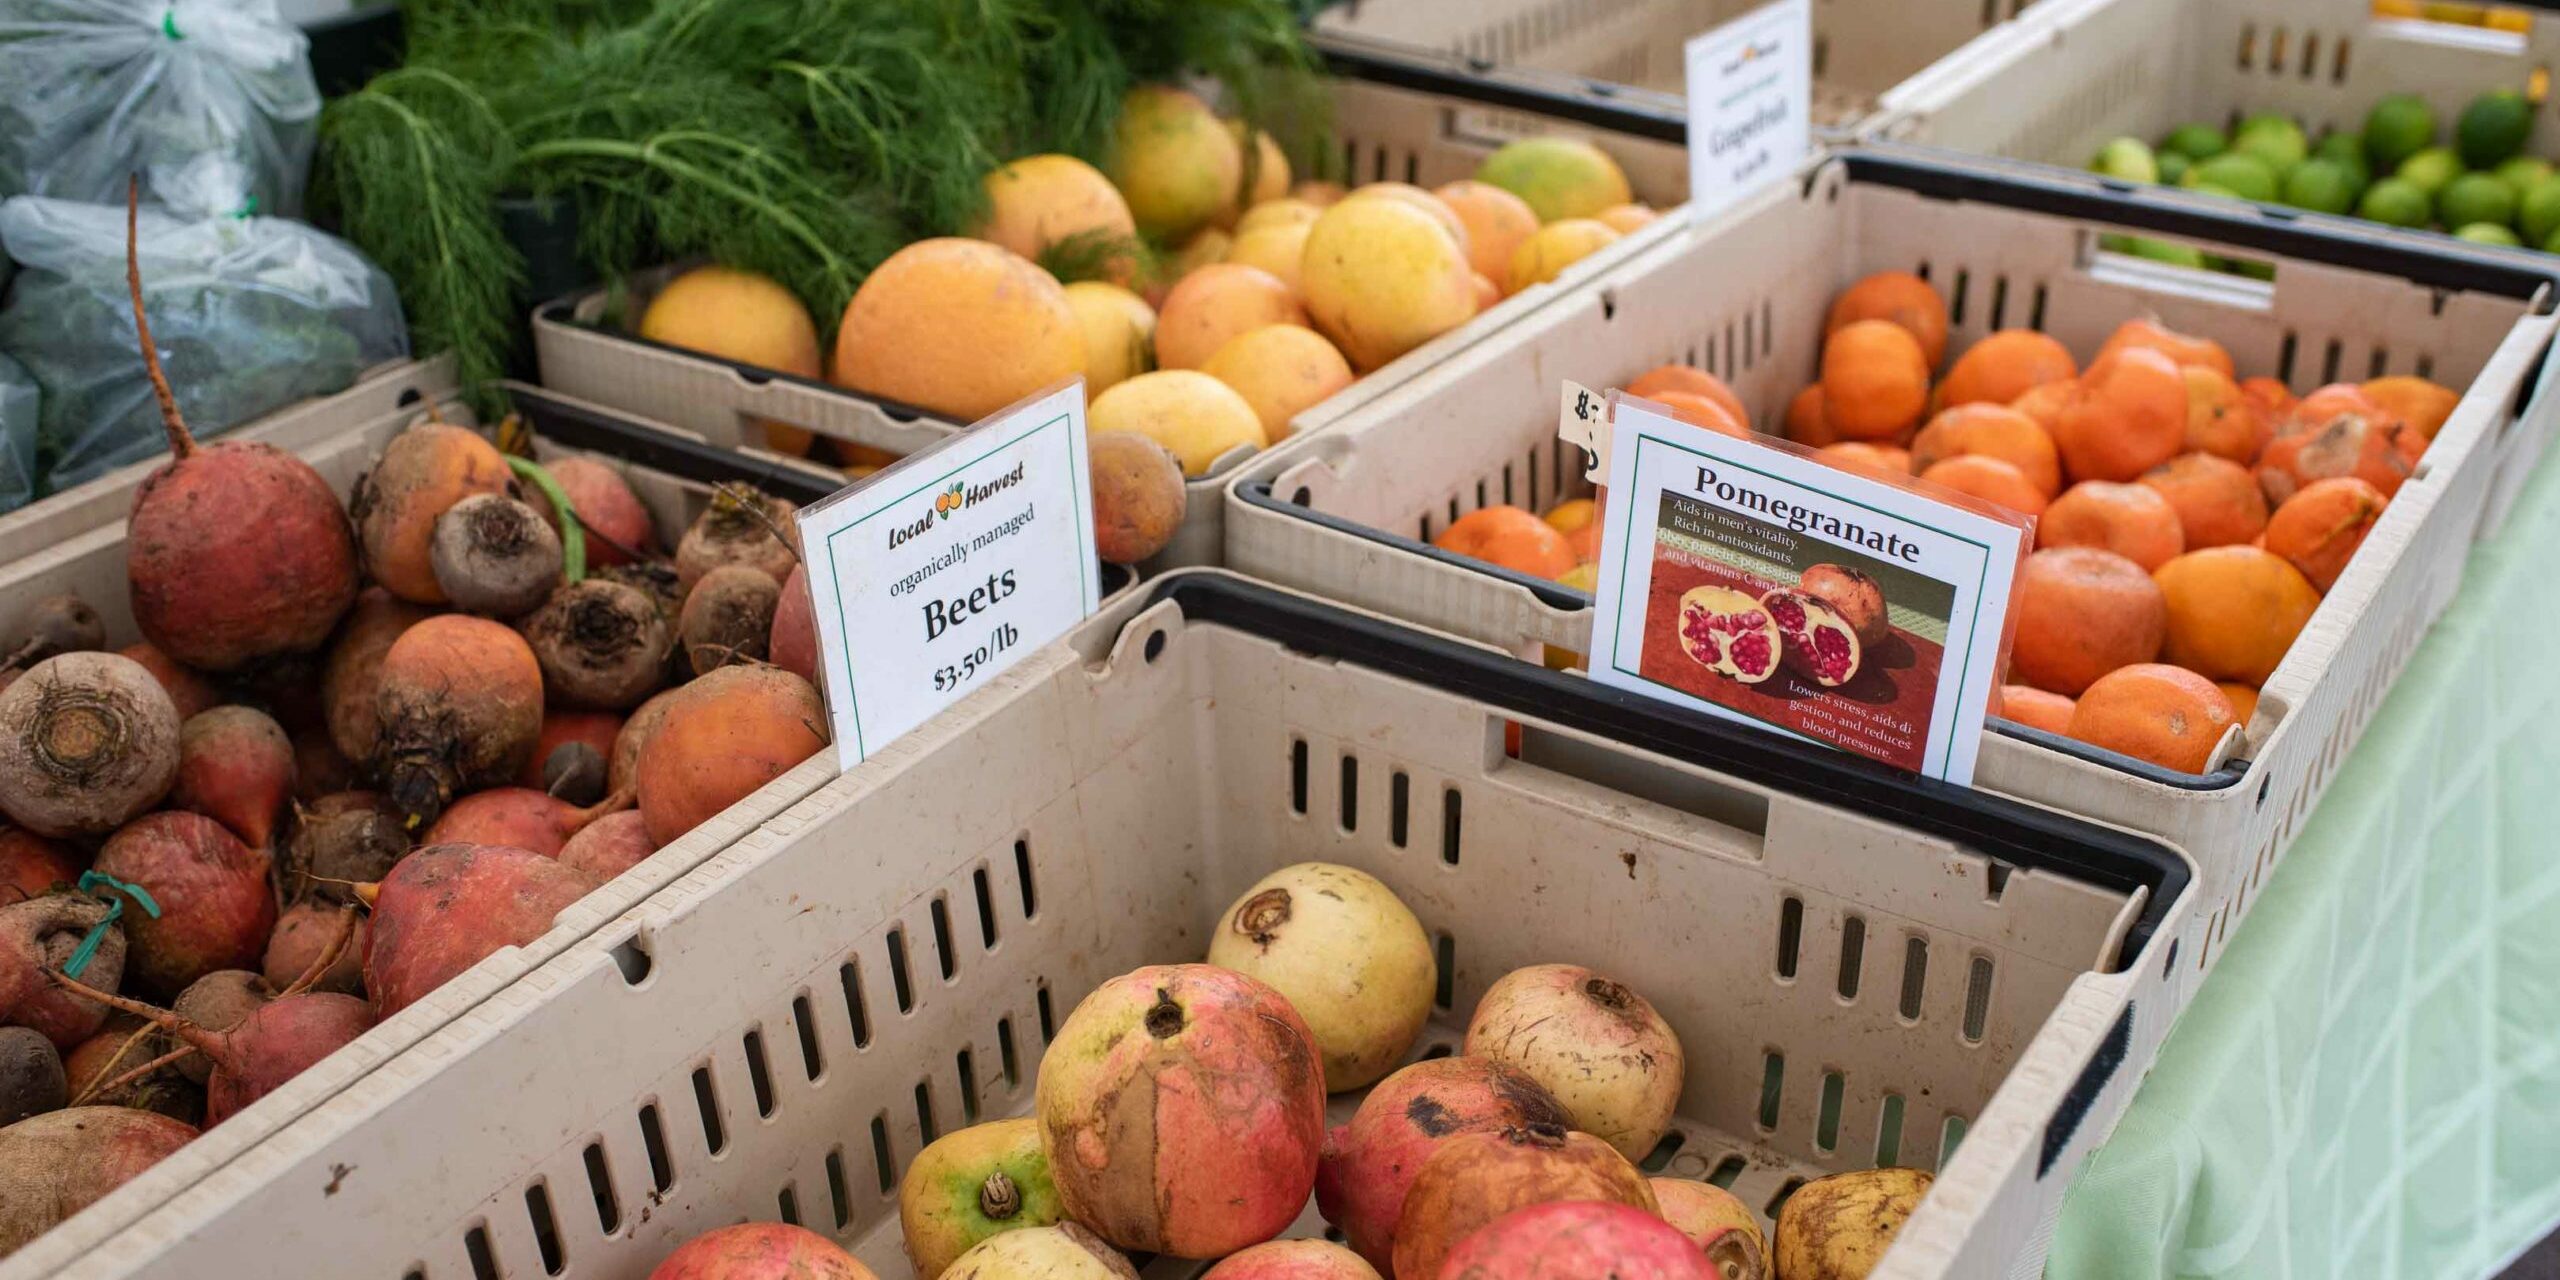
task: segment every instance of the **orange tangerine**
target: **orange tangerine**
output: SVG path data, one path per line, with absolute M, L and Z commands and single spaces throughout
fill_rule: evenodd
M 2241 544 L 2190 550 L 2153 573 L 2167 603 L 2168 627 L 2164 653 L 2167 660 L 2214 680 L 2237 680 L 2262 687 L 2319 606 L 2320 596 L 2313 584 L 2287 560 L 2264 549 Z
M 1444 550 L 1482 560 L 1535 577 L 1557 579 L 1570 572 L 1579 563 L 1564 535 L 1540 518 L 1517 506 L 1497 505 L 1474 510 L 1454 522 L 1434 540 L 1434 545 Z
M 2051 337 L 2031 329 L 2006 329 L 1988 335 L 1962 353 L 1939 386 L 1938 399 L 1941 408 L 1982 401 L 2009 405 L 2039 386 L 2076 377 L 2079 368 L 2067 349 Z
M 2037 547 L 2085 546 L 2100 548 L 2128 558 L 2149 573 L 2185 550 L 2183 529 L 2175 508 L 2158 491 L 2137 483 L 2084 481 L 2064 491 L 2047 509 L 2037 525 Z
M 1884 320 L 1902 327 L 1919 342 L 1929 369 L 1936 369 L 1944 358 L 1948 341 L 1949 319 L 1947 305 L 1928 282 L 1909 272 L 1890 271 L 1872 274 L 1851 285 L 1834 299 L 1826 317 L 1825 336 L 1860 320 Z
M 1948 457 L 1918 473 L 1920 478 L 2030 516 L 2040 516 L 2048 504 L 2047 494 L 2014 465 L 2002 459 L 1986 455 L 1970 454 Z
M 1914 467 L 1924 472 L 1946 458 L 1964 455 L 1980 455 L 1998 458 L 2012 464 L 2048 498 L 2061 491 L 2061 473 L 2058 452 L 2048 432 L 2030 417 L 2014 409 L 1990 403 L 1976 402 L 1943 410 L 1929 420 L 1910 444 Z
M 2144 473 L 2137 482 L 2161 494 L 2176 510 L 2187 549 L 2246 543 L 2260 535 L 2268 524 L 2268 507 L 2256 479 L 2247 468 L 2231 460 L 2204 453 L 2183 454 Z
M 1887 320 L 1856 320 L 1830 333 L 1825 340 L 1821 380 L 1825 418 L 1843 439 L 1878 440 L 1896 437 L 1918 422 L 1928 406 L 1929 368 L 1922 345 L 1907 330 Z
M 2237 721 L 2228 699 L 2215 684 L 2194 672 L 2169 664 L 2150 663 L 2127 666 L 2100 678 L 2079 697 L 2069 728 L 2070 736 L 2099 747 L 2185 773 L 2201 773 L 2224 734 Z

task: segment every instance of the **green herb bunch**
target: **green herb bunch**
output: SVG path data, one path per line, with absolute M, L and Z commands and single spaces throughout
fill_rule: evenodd
M 984 214 L 983 175 L 1009 158 L 1049 150 L 1102 159 L 1121 95 L 1142 81 L 1198 74 L 1224 82 L 1247 119 L 1320 119 L 1312 58 L 1300 41 L 1290 0 L 408 0 L 408 61 L 326 108 L 315 194 L 345 232 L 397 280 L 419 350 L 453 349 L 471 385 L 504 372 L 527 266 L 499 227 L 498 202 L 519 197 L 562 201 L 574 211 L 584 265 L 607 279 L 672 260 L 702 256 L 779 279 L 830 325 L 871 268 L 913 238 L 962 232 Z

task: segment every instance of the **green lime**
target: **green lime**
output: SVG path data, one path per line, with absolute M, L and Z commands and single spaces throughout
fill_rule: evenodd
M 2179 183 L 2192 164 L 2190 157 L 2183 153 L 2172 150 L 2164 150 L 2157 153 L 2156 158 L 2159 182 L 2173 185 Z
M 2499 180 L 2508 184 L 2520 198 L 2554 172 L 2551 163 L 2538 157 L 2520 154 L 2498 165 L 2494 172 Z
M 2534 113 L 2521 94 L 2509 89 L 2481 94 L 2465 107 L 2454 132 L 2462 160 L 2473 169 L 2492 168 L 2520 152 L 2530 134 Z
M 2229 140 L 2223 130 L 2209 124 L 2195 123 L 2181 126 L 2169 134 L 2162 144 L 2162 149 L 2181 152 L 2193 159 L 2204 159 L 2221 153 L 2229 147 Z
M 2453 234 L 2458 238 L 2475 243 L 2508 247 L 2521 247 L 2523 242 L 2512 229 L 2502 224 L 2486 222 L 2477 222 L 2461 226 Z
M 2424 227 L 2431 221 L 2431 203 L 2425 191 L 2404 179 L 2395 177 L 2382 179 L 2368 188 L 2357 207 L 2358 216 L 2378 222 L 2401 227 Z
M 2268 163 L 2256 155 L 2236 150 L 2195 163 L 2188 169 L 2182 179 L 2182 184 L 2191 187 L 2210 185 L 2224 190 L 2240 198 L 2271 202 L 2277 199 L 2279 192 L 2275 173 Z
M 2229 199 L 2242 199 L 2239 193 L 2227 187 L 2209 182 L 2192 182 L 2183 184 L 2197 194 Z
M 2353 207 L 2358 193 L 2351 173 L 2342 165 L 2332 160 L 2310 159 L 2295 167 L 2285 178 L 2282 190 L 2282 203 L 2308 210 L 2326 213 L 2345 213 Z
M 2456 228 L 2483 223 L 2503 226 L 2513 222 L 2517 201 L 2513 189 L 2493 175 L 2474 172 L 2455 178 L 2436 194 L 2438 219 L 2445 225 Z
M 2131 182 L 2156 183 L 2161 181 L 2157 160 L 2151 148 L 2138 138 L 2119 137 L 2103 145 L 2091 160 L 2089 169 L 2103 175 Z
M 2556 231 L 2542 242 L 2542 250 L 2547 253 L 2560 254 L 2560 231 Z
M 2345 130 L 2332 130 L 2313 148 L 2312 155 L 2317 158 L 2323 158 L 2344 162 L 2351 159 L 2363 163 L 2365 156 L 2365 144 L 2361 133 Z
M 2290 118 L 2279 116 L 2258 116 L 2248 119 L 2234 134 L 2231 149 L 2235 152 L 2255 155 L 2266 161 L 2279 177 L 2309 157 L 2309 146 L 2302 128 Z
M 2560 176 L 2536 184 L 2521 201 L 2518 217 L 2519 228 L 2528 242 L 2542 243 L 2560 231 Z
M 2436 123 L 2433 109 L 2426 100 L 2414 94 L 2402 93 L 2385 96 L 2370 109 L 2362 133 L 2368 155 L 2376 171 L 2394 170 L 2400 163 L 2429 145 L 2435 137 Z
M 2431 197 L 2465 171 L 2459 156 L 2449 147 L 2428 147 L 2403 160 L 2394 175 L 2417 186 Z

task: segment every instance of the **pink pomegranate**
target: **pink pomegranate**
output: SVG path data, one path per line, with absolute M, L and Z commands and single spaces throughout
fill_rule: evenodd
M 1826 688 L 1843 685 L 1856 676 L 1861 662 L 1861 646 L 1854 626 L 1830 605 L 1805 591 L 1780 586 L 1767 591 L 1760 599 L 1775 620 L 1782 643 L 1786 665 L 1804 678 Z
M 1228 1256 L 1200 1276 L 1198 1280 L 1380 1280 L 1379 1273 L 1359 1255 L 1339 1245 L 1320 1240 L 1281 1240 L 1260 1244 Z
M 1571 1122 L 1554 1096 L 1523 1071 L 1488 1058 L 1468 1056 L 1428 1060 L 1408 1065 L 1380 1081 L 1367 1095 L 1349 1123 L 1333 1131 L 1326 1144 L 1314 1191 L 1321 1215 L 1342 1232 L 1351 1248 L 1381 1271 L 1391 1264 L 1396 1220 L 1408 1189 L 1433 1150 L 1458 1135 L 1532 1125 L 1566 1126 Z
M 1324 1073 L 1309 1030 L 1285 998 L 1250 977 L 1205 965 L 1148 966 L 1105 983 L 1077 1005 L 1042 1058 L 1037 1085 L 1037 1110 L 1053 1177 L 1068 1215 L 1120 1249 L 1213 1259 L 1274 1237 L 1295 1219 L 1313 1186 L 1324 1135 Z
M 1413 1182 L 1398 1216 L 1392 1270 L 1396 1277 L 1441 1276 L 1443 1259 L 1461 1242 L 1481 1228 L 1516 1209 L 1553 1201 L 1604 1201 L 1633 1207 L 1658 1218 L 1658 1205 L 1642 1172 L 1599 1138 L 1548 1124 L 1457 1136 L 1433 1154 Z
M 1723 1280 L 1768 1280 L 1767 1244 L 1756 1213 L 1728 1190 L 1705 1182 L 1663 1177 L 1649 1179 L 1664 1220 L 1702 1249 Z
M 1831 607 L 1850 624 L 1863 648 L 1881 644 L 1891 634 L 1888 607 L 1880 584 L 1870 575 L 1855 568 L 1821 562 L 1806 568 L 1800 576 L 1802 590 Z
M 1546 1087 L 1566 1110 L 1572 1127 L 1607 1141 L 1629 1160 L 1644 1159 L 1669 1128 L 1684 1079 L 1685 1057 L 1674 1031 L 1647 1000 L 1624 984 L 1578 965 L 1533 965 L 1509 972 L 1485 992 L 1469 1023 L 1464 1051 L 1511 1065 Z
M 876 1280 L 875 1274 L 839 1246 L 810 1230 L 789 1224 L 750 1222 L 708 1231 L 684 1243 L 649 1273 L 648 1280 Z
M 1713 671 L 1746 684 L 1758 684 L 1770 678 L 1778 668 L 1780 657 L 1780 631 L 1761 602 L 1740 591 L 1704 585 L 1684 593 L 1679 606 L 1680 644 L 1689 657 Z
M 1451 1250 L 1437 1273 L 1438 1280 L 1582 1280 L 1604 1276 L 1614 1280 L 1728 1280 L 1686 1236 L 1656 1215 L 1626 1205 L 1595 1201 L 1565 1201 L 1537 1204 L 1512 1211 L 1469 1235 Z

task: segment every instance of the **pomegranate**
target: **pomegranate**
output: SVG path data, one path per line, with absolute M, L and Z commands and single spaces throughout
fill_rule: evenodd
M 1312 1187 L 1324 1135 L 1323 1069 L 1306 1024 L 1278 993 L 1250 977 L 1205 965 L 1148 966 L 1107 982 L 1078 1004 L 1042 1057 L 1036 1106 L 1053 1176 L 1068 1215 L 1121 1249 L 1212 1259 L 1273 1237 L 1295 1220 Z
M 680 1246 L 649 1273 L 648 1280 L 875 1280 L 874 1273 L 834 1243 L 806 1228 L 783 1223 L 747 1222 L 706 1232 Z
M 1689 657 L 1717 673 L 1752 685 L 1768 680 L 1779 667 L 1780 638 L 1776 624 L 1761 603 L 1744 592 L 1703 585 L 1683 594 L 1679 608 L 1680 644 Z
M 1782 641 L 1786 665 L 1799 675 L 1825 688 L 1838 687 L 1853 679 L 1859 670 L 1862 650 L 1855 630 L 1843 615 L 1822 600 L 1802 590 L 1780 587 L 1766 591 L 1760 599 L 1775 621 Z
M 1380 1280 L 1379 1273 L 1357 1254 L 1339 1245 L 1320 1240 L 1280 1240 L 1257 1245 L 1227 1257 L 1202 1274 L 1199 1280 Z
M 1421 1033 L 1434 996 L 1436 967 L 1430 941 L 1418 920 L 1384 883 L 1354 868 L 1325 863 L 1305 863 L 1281 869 L 1257 883 L 1227 911 L 1208 948 L 1207 963 L 1249 975 L 1278 991 L 1307 1022 L 1323 1060 L 1327 1090 L 1338 1092 L 1367 1087 L 1399 1063 Z
M 1468 1026 L 1464 1052 L 1511 1064 L 1545 1086 L 1563 1106 L 1575 1128 L 1605 1140 L 1629 1160 L 1645 1158 L 1669 1127 L 1683 1081 L 1684 1055 L 1675 1033 L 1647 1001 L 1623 984 L 1575 965 L 1539 965 L 1518 969 L 1497 980 L 1480 1001 Z
M 1800 589 L 1828 606 L 1849 623 L 1863 648 L 1880 644 L 1889 636 L 1891 628 L 1887 603 L 1880 584 L 1872 576 L 1858 569 L 1829 563 L 1810 565 L 1800 576 Z
M 2273 439 L 2259 458 L 2256 475 L 2271 507 L 2279 506 L 2301 488 L 2321 479 L 2350 475 L 2365 480 L 2388 498 L 2413 471 L 2412 459 L 2399 442 L 2405 428 L 2393 420 L 2357 412 L 2341 412 L 2320 420 L 2302 420 Z
M 918 1276 L 941 1276 L 958 1257 L 984 1240 L 1006 1232 L 1048 1226 L 1061 1220 L 1063 1213 L 1042 1147 L 1038 1120 L 1026 1117 L 975 1125 L 941 1137 L 925 1147 L 907 1168 L 899 1189 L 899 1216 L 904 1249 Z
M 1755 1213 L 1736 1196 L 1710 1183 L 1656 1176 L 1650 1180 L 1664 1219 L 1705 1252 L 1723 1280 L 1767 1280 L 1767 1244 Z
M 1658 1216 L 1627 1205 L 1593 1201 L 1564 1201 L 1535 1204 L 1511 1211 L 1468 1236 L 1452 1249 L 1436 1274 L 1440 1280 L 1580 1280 L 1604 1276 L 1614 1280 L 1728 1280 L 1685 1235 Z
M 1629 1206 L 1658 1217 L 1658 1207 L 1644 1175 L 1608 1144 L 1591 1135 L 1542 1124 L 1460 1136 L 1445 1144 L 1426 1161 L 1407 1194 L 1395 1227 L 1392 1273 L 1399 1278 L 1441 1275 L 1444 1258 L 1465 1238 L 1514 1209 L 1552 1201 L 1599 1201 Z
M 1787 1198 L 1778 1215 L 1772 1259 L 1779 1277 L 1821 1280 L 1868 1276 L 1881 1261 L 1901 1226 L 1925 1196 L 1933 1180 L 1929 1172 L 1905 1168 L 1879 1168 L 1837 1174 L 1807 1182 Z
M 1341 1231 L 1350 1247 L 1381 1270 L 1390 1264 L 1397 1214 L 1415 1177 L 1434 1150 L 1458 1135 L 1531 1125 L 1568 1126 L 1571 1120 L 1552 1095 L 1525 1072 L 1488 1058 L 1469 1056 L 1427 1060 L 1406 1066 L 1385 1078 L 1363 1099 L 1352 1120 L 1329 1135 L 1314 1191 L 1321 1215 Z

